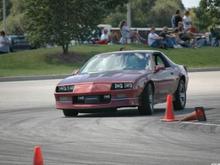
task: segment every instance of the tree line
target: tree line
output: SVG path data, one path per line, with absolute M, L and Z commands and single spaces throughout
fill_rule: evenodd
M 7 34 L 26 34 L 31 43 L 37 46 L 41 46 L 48 43 L 62 46 L 64 54 L 68 54 L 68 47 L 71 40 L 79 40 L 88 37 L 94 30 L 98 24 L 103 23 L 111 24 L 114 27 L 118 27 L 119 22 L 124 19 L 126 19 L 126 13 L 127 11 L 126 4 L 130 1 L 132 14 L 132 27 L 146 27 L 155 26 L 159 27 L 166 26 L 170 27 L 170 19 L 177 9 L 184 11 L 184 7 L 181 0 L 120 0 L 65 0 L 61 1 L 47 0 L 6 0 L 7 30 Z M 220 0 L 201 0 L 199 7 L 191 10 L 193 14 L 193 18 L 196 26 L 198 26 L 200 30 L 206 30 L 211 26 L 220 25 Z M 2 3 L 0 3 L 0 16 L 2 19 Z

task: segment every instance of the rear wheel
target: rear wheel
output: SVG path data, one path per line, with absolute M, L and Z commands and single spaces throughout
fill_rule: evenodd
M 78 111 L 76 110 L 71 110 L 67 109 L 69 110 L 63 110 L 63 113 L 65 117 L 76 117 L 78 115 Z
M 175 93 L 175 101 L 173 101 L 173 105 L 175 110 L 181 110 L 185 108 L 186 100 L 186 90 L 185 83 L 183 79 L 181 79 L 179 83 L 178 87 Z
M 143 115 L 152 115 L 152 114 L 154 110 L 154 94 L 153 85 L 149 83 L 148 83 L 143 92 L 141 95 L 141 104 L 138 108 L 140 114 Z

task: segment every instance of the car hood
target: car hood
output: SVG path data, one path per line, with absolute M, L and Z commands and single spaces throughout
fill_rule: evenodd
M 149 72 L 146 70 L 139 71 L 135 70 L 133 71 L 128 70 L 125 70 L 121 71 L 111 71 L 98 73 L 94 73 L 86 74 L 88 73 L 83 74 L 79 74 L 71 76 L 68 77 L 62 80 L 58 85 L 72 84 L 79 83 L 84 83 L 88 82 L 99 83 L 108 82 L 106 83 L 117 82 L 135 82 L 135 80 L 136 80 L 147 74 Z

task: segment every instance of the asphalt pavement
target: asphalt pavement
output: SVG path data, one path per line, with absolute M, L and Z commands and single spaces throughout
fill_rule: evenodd
M 184 111 L 175 112 L 175 115 L 187 115 L 193 111 L 196 106 L 204 106 L 207 119 L 207 122 L 161 122 L 165 109 L 165 104 L 156 105 L 156 110 L 154 116 L 140 116 L 136 109 L 126 109 L 113 113 L 80 114 L 77 118 L 64 118 L 62 112 L 55 109 L 55 103 L 53 93 L 56 85 L 60 79 L 0 82 L 0 153 L 0 164 L 5 165 L 27 165 L 32 164 L 33 158 L 33 147 L 40 144 L 43 154 L 44 161 L 46 165 L 144 165 L 156 165 L 160 164 L 167 165 L 210 165 L 220 163 L 220 85 L 220 71 L 213 72 L 193 72 L 189 74 L 190 78 L 187 94 L 188 98 L 186 107 Z

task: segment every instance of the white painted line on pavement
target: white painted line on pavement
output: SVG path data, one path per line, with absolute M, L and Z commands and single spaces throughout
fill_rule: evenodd
M 180 123 L 189 124 L 201 125 L 210 126 L 215 126 L 220 127 L 220 125 L 218 124 L 207 123 L 195 122 L 182 122 Z

